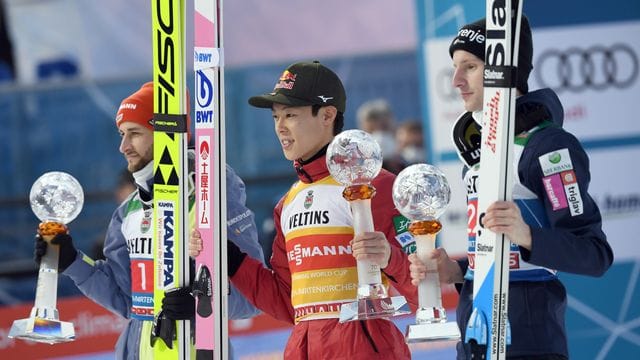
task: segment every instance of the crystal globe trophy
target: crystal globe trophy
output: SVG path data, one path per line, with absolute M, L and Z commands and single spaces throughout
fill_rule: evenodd
M 345 199 L 349 202 L 353 217 L 354 235 L 375 231 L 371 209 L 371 200 L 375 195 L 375 188 L 369 184 L 380 172 L 382 165 L 382 156 L 380 147 L 374 139 L 366 132 L 359 130 L 347 130 L 336 136 L 327 149 L 327 165 L 331 174 L 337 181 L 346 186 L 342 194 Z M 405 298 L 401 296 L 389 297 L 387 288 L 382 282 L 380 266 L 367 260 L 357 260 L 358 287 L 356 302 L 342 304 L 339 321 L 342 323 L 347 321 L 381 318 L 388 318 L 395 315 L 405 314 L 410 312 Z
M 76 179 L 67 173 L 54 171 L 46 173 L 36 180 L 30 191 L 30 202 L 32 210 L 42 222 L 39 226 L 38 232 L 48 244 L 46 253 L 42 256 L 40 265 L 34 306 L 31 311 L 29 318 L 14 321 L 8 337 L 52 344 L 71 341 L 75 339 L 73 323 L 60 321 L 56 306 L 57 296 L 59 246 L 49 243 L 56 235 L 67 232 L 66 224 L 75 219 L 82 209 L 84 198 L 82 187 Z
M 405 338 L 408 343 L 442 340 L 457 340 L 461 337 L 456 323 L 447 321 L 446 312 L 442 305 L 440 284 L 436 261 L 429 258 L 429 253 L 435 249 L 435 239 L 442 226 L 438 219 L 444 212 L 450 200 L 450 189 L 446 178 L 442 172 L 434 166 L 426 164 L 415 164 L 406 168 L 399 173 L 393 185 L 393 200 L 396 207 L 400 212 L 411 221 L 409 230 L 416 242 L 417 256 L 425 265 L 427 269 L 426 278 L 422 279 L 418 287 L 418 293 L 419 307 L 416 313 L 416 325 L 408 325 Z

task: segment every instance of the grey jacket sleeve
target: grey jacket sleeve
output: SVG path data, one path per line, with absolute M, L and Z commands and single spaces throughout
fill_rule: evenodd
M 105 260 L 94 261 L 79 250 L 76 260 L 67 268 L 63 274 L 71 278 L 84 295 L 116 314 L 128 318 L 130 314 L 131 302 L 130 264 L 128 248 L 121 230 L 123 210 L 124 205 L 121 205 L 114 213 L 110 222 L 105 239 L 104 250 Z
M 227 207 L 227 233 L 228 239 L 237 245 L 244 252 L 254 259 L 258 260 L 264 264 L 264 254 L 258 240 L 257 229 L 253 212 L 246 207 L 246 197 L 245 186 L 243 182 L 235 173 L 232 168 L 227 165 L 226 169 Z M 260 313 L 231 283 L 228 305 L 228 314 L 231 319 L 242 319 L 252 317 Z

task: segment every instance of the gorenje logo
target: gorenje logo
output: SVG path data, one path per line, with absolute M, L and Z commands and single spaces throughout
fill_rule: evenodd
M 460 29 L 458 33 L 458 37 L 462 37 L 466 38 L 470 41 L 474 41 L 480 44 L 483 44 L 485 40 L 485 36 L 481 34 L 481 32 L 473 30 L 474 29 Z M 458 39 L 455 41 L 460 42 L 462 41 Z

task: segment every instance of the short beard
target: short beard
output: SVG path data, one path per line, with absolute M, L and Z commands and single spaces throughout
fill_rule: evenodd
M 151 148 L 144 154 L 142 154 L 139 161 L 131 163 L 128 164 L 127 168 L 130 173 L 134 173 L 144 168 L 149 162 L 153 160 L 153 148 Z

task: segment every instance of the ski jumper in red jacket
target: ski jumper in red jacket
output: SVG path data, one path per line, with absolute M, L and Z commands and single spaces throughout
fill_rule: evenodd
M 349 243 L 354 236 L 353 220 L 348 201 L 342 197 L 343 186 L 330 175 L 326 165 L 325 148 L 304 165 L 299 161 L 294 162 L 299 178 L 274 208 L 276 231 L 271 260 L 272 270 L 266 268 L 259 262 L 247 256 L 231 279 L 232 283 L 258 308 L 277 319 L 295 324 L 284 353 L 284 359 L 410 359 L 410 353 L 403 336 L 394 323 L 386 319 L 360 320 L 343 323 L 338 322 L 341 304 L 355 301 L 358 284 L 356 265 Z M 395 176 L 385 169 L 371 183 L 377 190 L 371 204 L 375 230 L 384 233 L 391 245 L 391 255 L 388 266 L 382 270 L 384 284 L 393 286 L 413 305 L 417 304 L 417 289 L 412 285 L 408 270 L 409 263 L 397 237 L 395 224 L 401 224 L 403 219 L 393 204 L 391 192 Z

